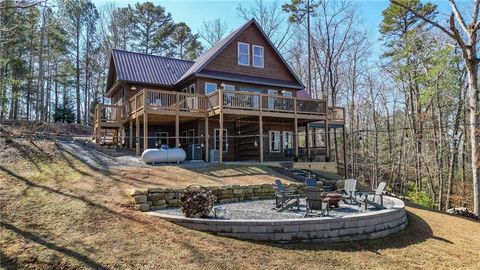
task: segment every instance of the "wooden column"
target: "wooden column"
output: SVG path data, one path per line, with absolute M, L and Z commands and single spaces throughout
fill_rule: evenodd
M 263 126 L 262 105 L 262 97 L 263 96 L 259 95 L 259 106 L 260 110 L 259 114 L 259 146 L 260 158 L 260 162 L 263 163 L 264 159 L 264 155 L 263 150 L 264 152 L 263 141 Z
M 131 120 L 129 120 L 129 148 L 130 150 L 133 149 L 133 121 Z
M 143 126 L 143 136 L 144 134 L 143 142 L 144 140 L 143 147 L 144 145 L 143 149 L 144 151 L 148 149 L 148 115 L 145 111 L 143 117 L 144 117 Z
M 328 120 L 325 120 L 325 136 L 326 154 L 326 161 L 329 162 L 330 160 L 330 134 L 329 129 Z
M 263 118 L 261 114 L 259 117 L 259 140 L 260 162 L 263 163 L 264 159 L 264 155 L 263 150 L 264 152 L 263 141 Z
M 208 115 L 205 119 L 205 141 L 204 145 L 205 151 L 205 161 L 207 162 L 209 161 L 208 157 L 209 159 L 209 122 Z
M 175 148 L 179 148 L 180 141 L 179 136 L 179 116 L 177 112 L 175 119 Z
M 298 121 L 296 117 L 294 119 L 294 133 L 295 149 L 295 156 L 298 157 L 299 153 L 299 148 L 298 131 Z
M 307 154 L 307 162 L 311 161 L 310 160 L 310 140 L 309 125 L 310 124 L 306 123 L 305 128 L 305 139 Z
M 222 163 L 223 161 L 223 122 L 224 118 L 223 111 L 223 98 L 224 100 L 223 93 L 223 89 L 218 89 L 219 93 L 219 108 L 220 106 L 219 122 L 219 163 Z
M 219 156 L 219 163 L 222 163 L 223 161 L 223 128 L 224 124 L 223 122 L 224 118 L 223 113 L 224 112 L 220 111 L 219 120 Z
M 297 112 L 297 108 L 296 97 L 294 100 L 294 133 L 295 151 L 295 155 L 298 159 L 299 152 L 299 148 L 298 131 L 298 125 Z
M 136 135 L 135 139 L 136 145 L 136 156 L 140 156 L 140 120 L 137 114 L 135 119 L 136 123 Z
M 347 163 L 346 143 L 346 137 L 345 124 L 342 129 L 343 135 L 343 150 L 344 168 L 344 173 L 345 179 L 347 179 L 349 178 L 348 174 Z

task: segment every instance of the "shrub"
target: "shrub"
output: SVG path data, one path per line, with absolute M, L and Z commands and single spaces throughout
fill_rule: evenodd
M 419 191 L 415 185 L 411 185 L 408 189 L 407 194 L 408 197 L 410 197 L 411 201 L 420 205 L 431 208 L 433 207 L 433 201 L 429 194 L 425 191 L 424 190 L 420 191 Z

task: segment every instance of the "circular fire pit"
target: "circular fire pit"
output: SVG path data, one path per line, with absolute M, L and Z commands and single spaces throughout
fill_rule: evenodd
M 343 207 L 333 209 L 330 216 L 322 217 L 303 218 L 304 212 L 297 212 L 293 211 L 280 213 L 267 207 L 274 206 L 274 201 L 248 201 L 221 205 L 233 211 L 233 206 L 240 210 L 235 214 L 226 215 L 230 219 L 198 218 L 187 218 L 182 215 L 179 209 L 167 209 L 151 212 L 149 214 L 160 217 L 173 223 L 192 229 L 229 237 L 252 240 L 281 242 L 302 241 L 336 242 L 380 238 L 399 231 L 406 227 L 407 219 L 404 207 L 404 203 L 400 200 L 392 197 L 384 196 L 384 202 L 387 208 L 380 210 L 370 210 L 366 212 L 358 212 L 359 209 Z M 258 209 L 251 207 L 248 203 L 257 204 Z

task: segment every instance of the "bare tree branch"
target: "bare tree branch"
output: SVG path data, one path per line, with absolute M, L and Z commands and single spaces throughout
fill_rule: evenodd
M 466 33 L 468 33 L 468 27 L 465 22 L 462 15 L 460 13 L 454 0 L 449 0 L 449 2 L 452 7 L 453 12 L 457 20 L 464 31 Z
M 17 4 L 10 6 L 2 6 L 1 5 L 0 10 L 3 10 L 17 8 L 23 9 L 32 7 L 40 4 L 46 1 L 47 0 L 42 0 L 28 4 L 23 5 L 19 4 Z M 6 3 L 5 1 L 4 3 Z
M 478 25 L 477 23 L 478 17 L 480 6 L 480 0 L 475 0 L 473 8 L 472 19 L 471 25 L 472 24 L 473 26 L 475 23 L 477 27 Z
M 429 23 L 438 28 L 452 38 L 456 39 L 455 38 L 454 34 L 449 31 L 449 30 L 437 23 L 427 18 L 426 17 L 407 6 L 395 0 L 390 0 L 390 2 L 401 7 L 406 9 L 413 14 L 419 18 L 423 20 L 428 23 Z

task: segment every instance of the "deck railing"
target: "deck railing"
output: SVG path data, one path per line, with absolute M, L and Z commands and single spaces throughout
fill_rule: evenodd
M 343 107 L 328 107 L 328 117 L 329 121 L 334 122 L 339 122 L 344 123 L 345 121 L 345 108 Z
M 115 105 L 98 104 L 95 109 L 95 123 L 101 122 L 102 123 L 115 123 L 121 120 L 122 116 L 120 106 L 116 105 Z
M 149 89 L 144 89 L 126 101 L 117 105 L 105 105 L 101 104 L 97 107 L 95 118 L 97 122 L 99 118 L 102 122 L 125 121 L 132 115 L 144 109 L 152 111 L 176 111 L 181 112 L 204 113 L 216 110 L 221 107 L 225 109 L 255 111 L 260 111 L 278 113 L 321 115 L 327 115 L 331 121 L 344 121 L 344 108 L 338 107 L 326 107 L 326 100 L 306 99 L 285 96 L 269 95 L 261 93 L 252 92 L 230 91 L 220 89 L 208 95 L 192 94 L 172 91 L 168 91 Z
M 246 110 L 287 113 L 309 114 L 322 115 L 326 115 L 326 100 L 302 99 L 293 97 L 269 95 L 261 93 L 219 90 L 207 96 L 211 102 L 215 107 L 219 105 L 221 99 L 223 108 L 230 109 Z M 221 94 L 223 98 L 219 98 Z M 220 101 L 215 101 L 216 98 Z

